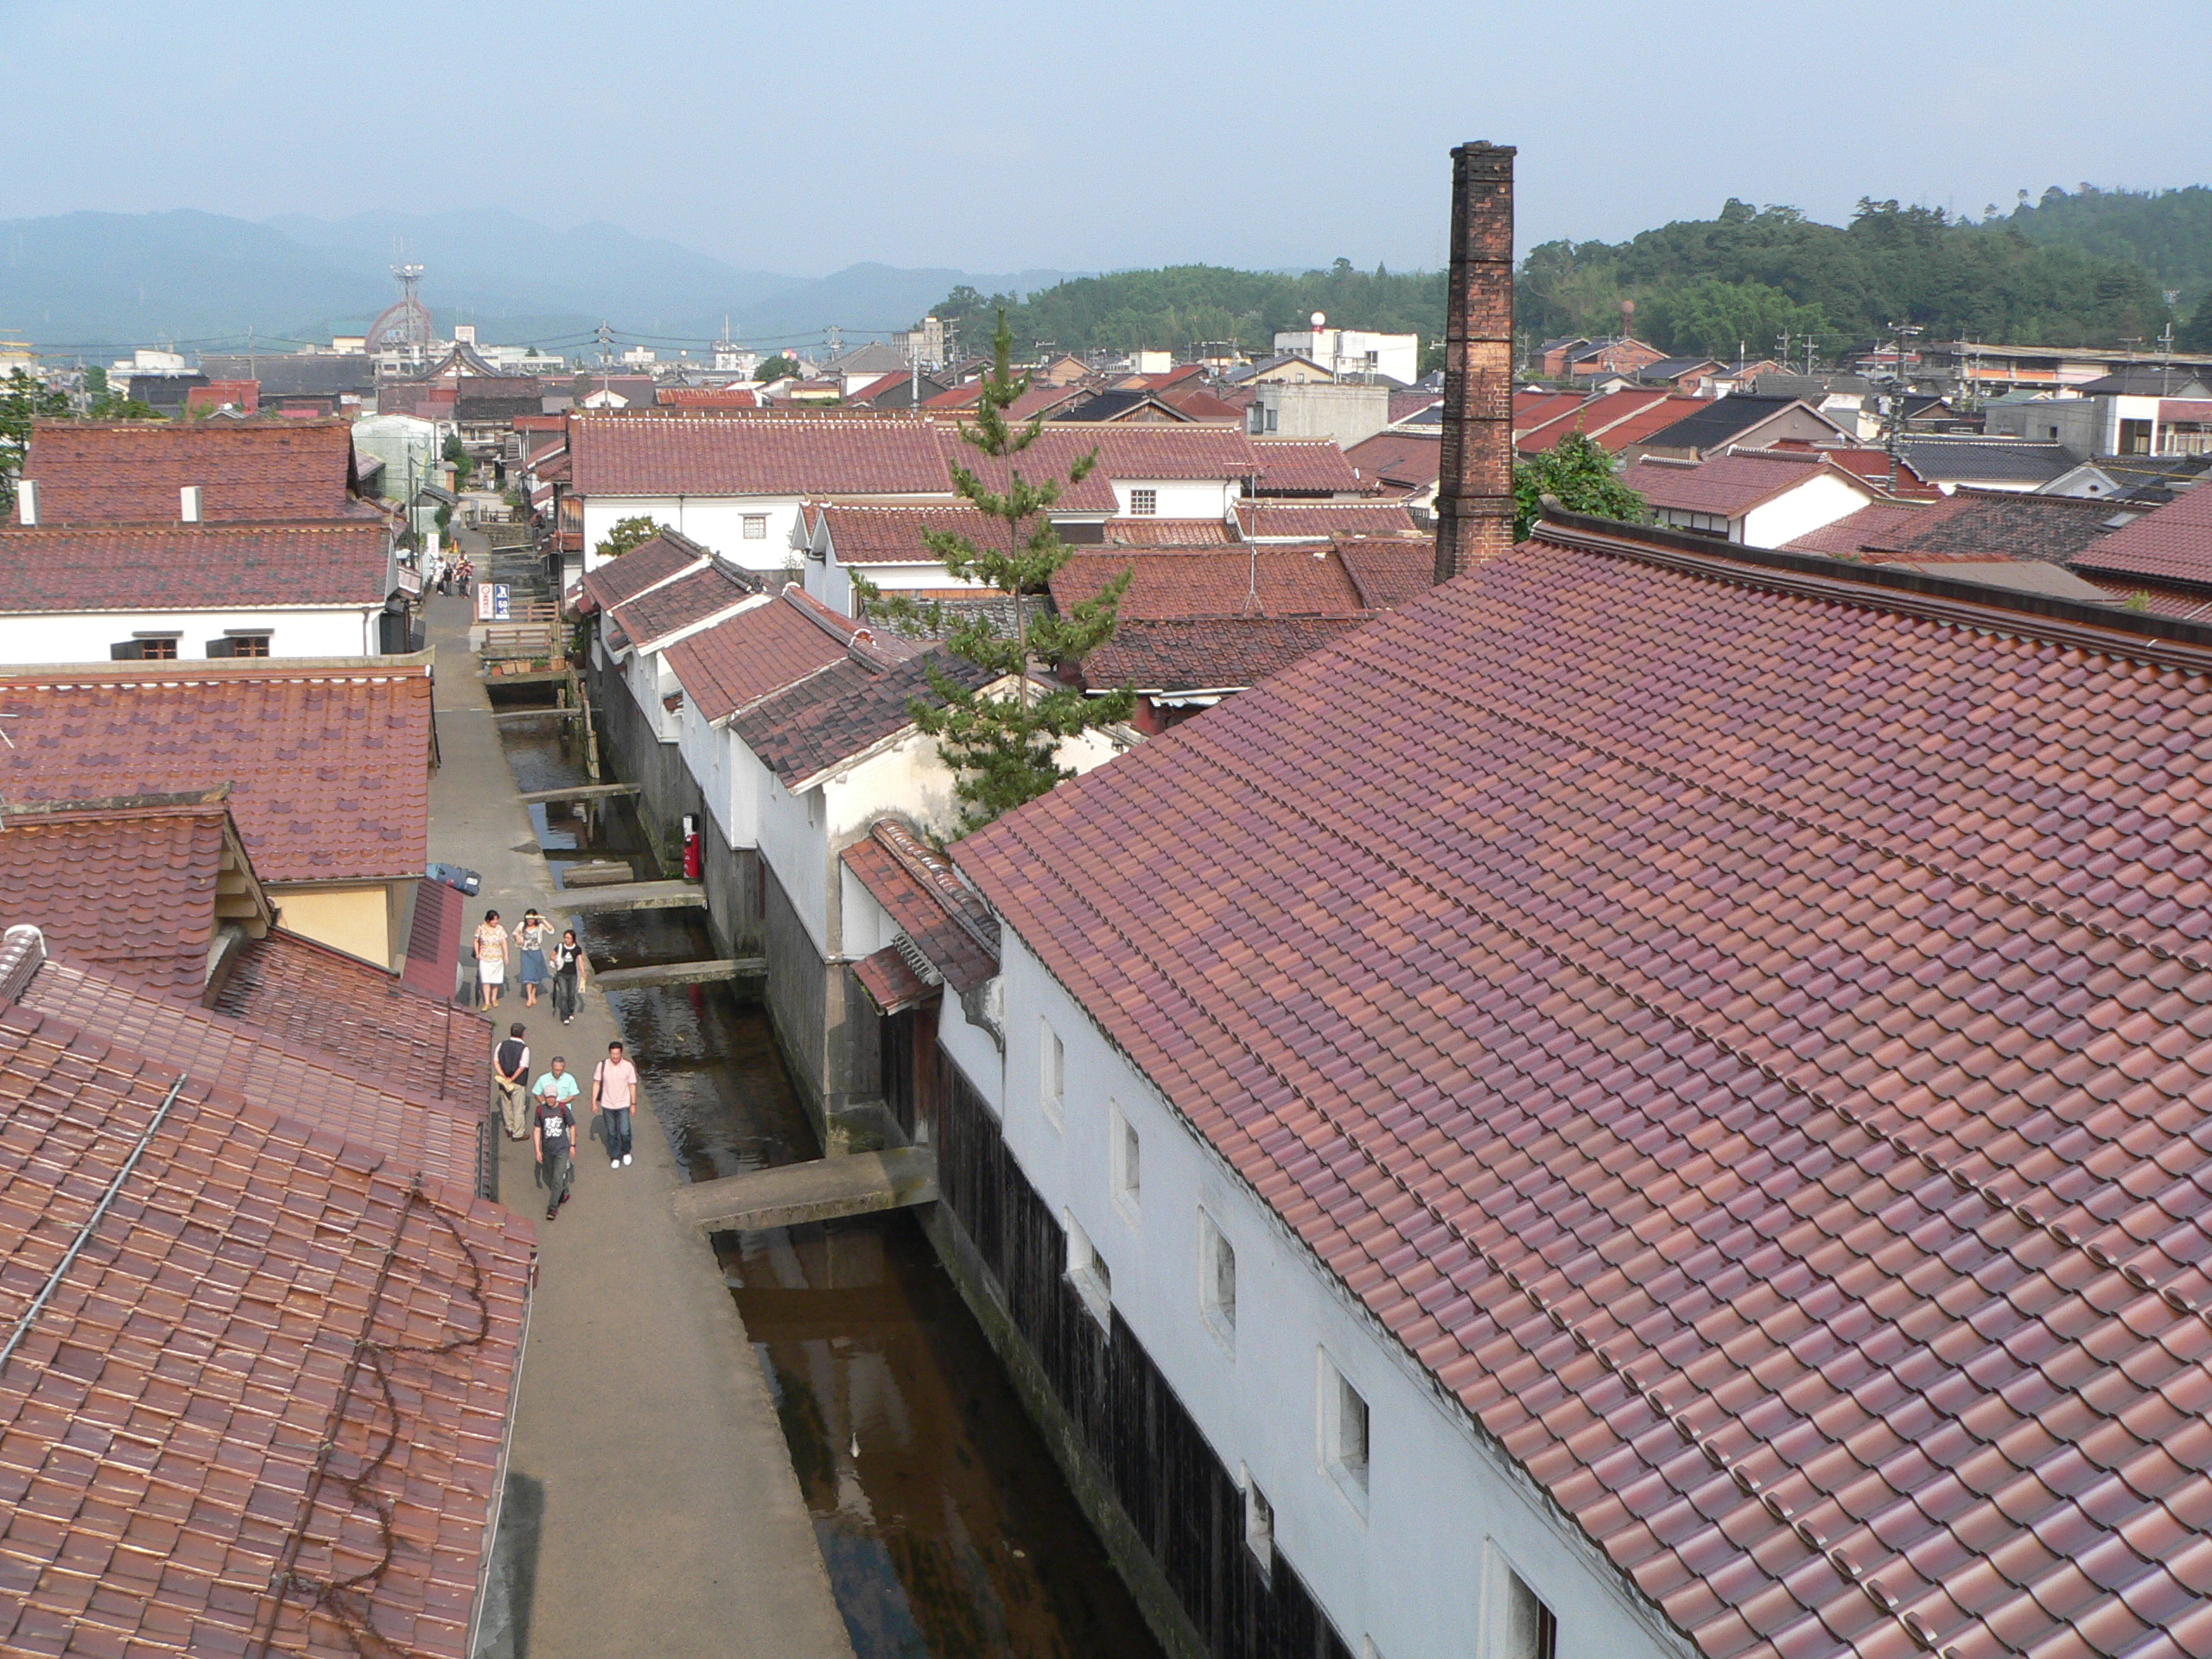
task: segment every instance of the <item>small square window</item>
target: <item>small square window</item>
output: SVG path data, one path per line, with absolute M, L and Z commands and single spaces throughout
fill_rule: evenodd
M 1264 1575 L 1271 1574 L 1274 1560 L 1273 1525 L 1273 1508 L 1247 1471 L 1244 1478 L 1245 1521 L 1245 1541 Z
M 1063 1121 L 1063 1103 L 1065 1052 L 1061 1041 L 1048 1023 L 1040 1019 L 1039 1103 L 1046 1116 L 1057 1126 Z
M 1323 1351 L 1319 1357 L 1319 1446 L 1321 1464 L 1363 1518 L 1366 1516 L 1369 1494 L 1370 1415 L 1367 1402 Z
M 1117 1108 L 1109 1108 L 1111 1193 L 1117 1205 L 1133 1224 L 1137 1218 L 1141 1189 L 1140 1140 L 1136 1129 L 1122 1116 Z
M 1236 1257 L 1234 1249 L 1208 1214 L 1202 1209 L 1198 1216 L 1199 1251 L 1198 1292 L 1201 1313 L 1210 1329 L 1233 1353 L 1236 1316 Z
M 767 532 L 767 519 L 766 515 L 748 515 L 742 516 L 742 538 L 748 540 L 766 540 Z
M 172 660 L 178 658 L 181 636 L 174 633 L 158 634 L 139 633 L 111 647 L 111 658 L 117 660 Z
M 1158 493 L 1155 488 L 1137 488 L 1131 491 L 1129 509 L 1131 516 L 1156 516 L 1158 509 Z
M 1063 1224 L 1067 1243 L 1067 1274 L 1090 1313 L 1102 1325 L 1111 1329 L 1111 1281 L 1109 1269 L 1071 1213 L 1063 1212 Z

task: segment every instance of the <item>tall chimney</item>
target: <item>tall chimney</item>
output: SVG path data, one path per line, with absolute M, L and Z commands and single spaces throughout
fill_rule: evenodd
M 1442 583 L 1510 547 L 1512 539 L 1513 160 L 1516 148 L 1475 142 L 1453 149 L 1452 217 L 1446 324 L 1443 431 L 1434 578 Z

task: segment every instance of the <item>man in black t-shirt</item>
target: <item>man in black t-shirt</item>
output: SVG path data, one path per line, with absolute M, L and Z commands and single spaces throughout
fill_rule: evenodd
M 576 1121 L 572 1103 L 579 1091 L 575 1079 L 565 1072 L 563 1058 L 555 1056 L 550 1071 L 539 1078 L 534 1089 L 532 1141 L 548 1197 L 547 1219 L 556 1218 L 560 1206 L 568 1200 L 573 1174 Z

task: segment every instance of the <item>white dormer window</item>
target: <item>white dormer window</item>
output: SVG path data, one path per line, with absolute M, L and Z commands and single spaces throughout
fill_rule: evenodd
M 1155 488 L 1137 488 L 1131 491 L 1129 510 L 1131 516 L 1156 516 L 1158 510 L 1158 493 Z

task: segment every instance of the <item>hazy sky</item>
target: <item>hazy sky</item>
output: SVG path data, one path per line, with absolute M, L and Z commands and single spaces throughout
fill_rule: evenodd
M 582 4 L 566 0 L 110 4 L 0 0 L 0 85 L 9 88 L 0 216 L 188 207 L 253 218 L 376 207 L 446 211 L 487 199 L 551 223 L 604 219 L 757 269 L 813 276 L 860 259 L 982 270 L 1123 267 L 1192 259 L 1259 266 L 1441 263 L 1451 143 L 1474 137 L 1518 144 L 1520 240 L 1621 236 L 1675 217 L 1710 215 L 1730 194 L 1840 220 L 1863 194 L 1971 210 L 2054 183 L 2150 186 L 2212 181 L 2212 128 L 2194 93 L 2212 68 L 2204 4 L 2135 3 L 2118 20 L 2080 3 L 1208 3 L 1206 0 L 940 5 L 907 0 Z

